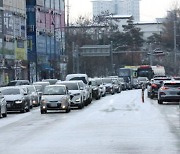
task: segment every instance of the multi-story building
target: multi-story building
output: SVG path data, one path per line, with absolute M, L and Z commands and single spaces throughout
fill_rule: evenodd
M 27 61 L 27 49 L 26 22 L 26 0 L 1 0 L 0 3 L 0 83 L 1 85 L 6 84 L 9 80 L 21 78 L 27 78 L 27 72 L 28 68 Z
M 92 1 L 93 5 L 93 16 L 95 16 L 99 15 L 103 12 L 107 12 L 106 11 L 110 13 L 110 14 L 119 15 L 131 15 L 133 16 L 135 21 L 139 21 L 140 17 L 140 6 L 139 1 L 141 0 L 94 0 Z
M 103 13 L 103 12 L 107 12 L 108 11 L 111 15 L 111 13 L 114 14 L 113 3 L 112 5 L 112 0 L 95 0 L 91 1 L 93 2 L 93 16 L 97 16 Z
M 28 46 L 28 59 L 30 64 L 29 71 L 30 81 L 34 81 L 43 79 L 44 78 L 52 78 L 54 77 L 59 78 L 60 74 L 60 56 L 63 55 L 65 46 L 65 37 L 64 39 L 65 33 L 64 29 L 65 25 L 65 4 L 64 0 L 26 0 L 27 8 L 27 24 Z

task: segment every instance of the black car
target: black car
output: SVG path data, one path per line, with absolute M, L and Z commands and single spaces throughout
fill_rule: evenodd
M 104 84 L 106 88 L 106 93 L 114 95 L 112 94 L 115 94 L 115 89 L 112 78 L 102 78 Z
M 29 80 L 14 80 L 10 81 L 7 85 L 8 86 L 13 86 L 26 85 L 30 85 L 30 84 Z
M 92 97 L 96 99 L 97 100 L 101 98 L 101 90 L 99 86 L 101 86 L 97 84 L 99 83 L 95 82 L 97 81 L 93 79 L 89 80 L 91 81 L 92 93 Z
M 151 80 L 151 82 L 147 87 L 147 94 L 149 98 L 154 99 L 152 98 L 157 98 L 158 95 L 158 91 L 159 89 L 162 85 L 163 81 L 171 80 L 171 78 L 165 77 L 157 77 L 159 78 L 155 78 Z

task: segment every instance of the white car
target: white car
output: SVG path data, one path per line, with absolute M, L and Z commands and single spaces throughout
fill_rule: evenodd
M 86 104 L 90 104 L 92 100 L 92 93 L 91 82 L 90 82 L 88 77 L 87 74 L 69 74 L 67 75 L 65 80 L 68 81 L 76 80 L 83 81 L 83 82 L 85 86 L 85 88 L 87 92 L 88 97 L 86 101 Z
M 82 109 L 84 106 L 84 92 L 82 86 L 80 86 L 80 82 L 78 81 L 59 81 L 55 84 L 58 85 L 65 85 L 67 87 L 70 94 L 71 102 L 71 107 L 79 107 L 77 108 Z

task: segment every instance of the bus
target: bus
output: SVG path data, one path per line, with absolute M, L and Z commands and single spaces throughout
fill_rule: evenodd
M 118 72 L 118 76 L 121 78 L 123 78 L 127 85 L 128 90 L 129 89 L 133 89 L 132 88 L 133 83 L 132 85 L 133 79 L 133 70 L 130 68 L 119 68 Z
M 149 80 L 153 78 L 154 76 L 154 72 L 151 66 L 149 65 L 142 65 L 138 67 L 137 72 L 137 77 L 147 77 Z

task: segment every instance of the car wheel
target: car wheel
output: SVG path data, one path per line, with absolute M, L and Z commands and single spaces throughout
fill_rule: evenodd
M 25 108 L 20 111 L 21 113 L 25 113 L 26 111 L 25 107 L 23 107 Z
M 68 113 L 72 110 L 70 109 L 72 108 L 68 107 L 65 112 Z
M 158 104 L 163 104 L 163 101 L 162 100 L 158 100 Z
M 29 112 L 31 107 L 30 106 L 28 103 L 27 107 L 26 112 Z
M 47 112 L 48 111 L 42 110 L 41 109 L 41 114 L 46 114 Z
M 153 99 L 154 97 L 155 96 L 151 95 L 150 98 Z
M 82 103 L 78 105 L 78 109 L 82 109 L 83 108 L 83 104 Z

